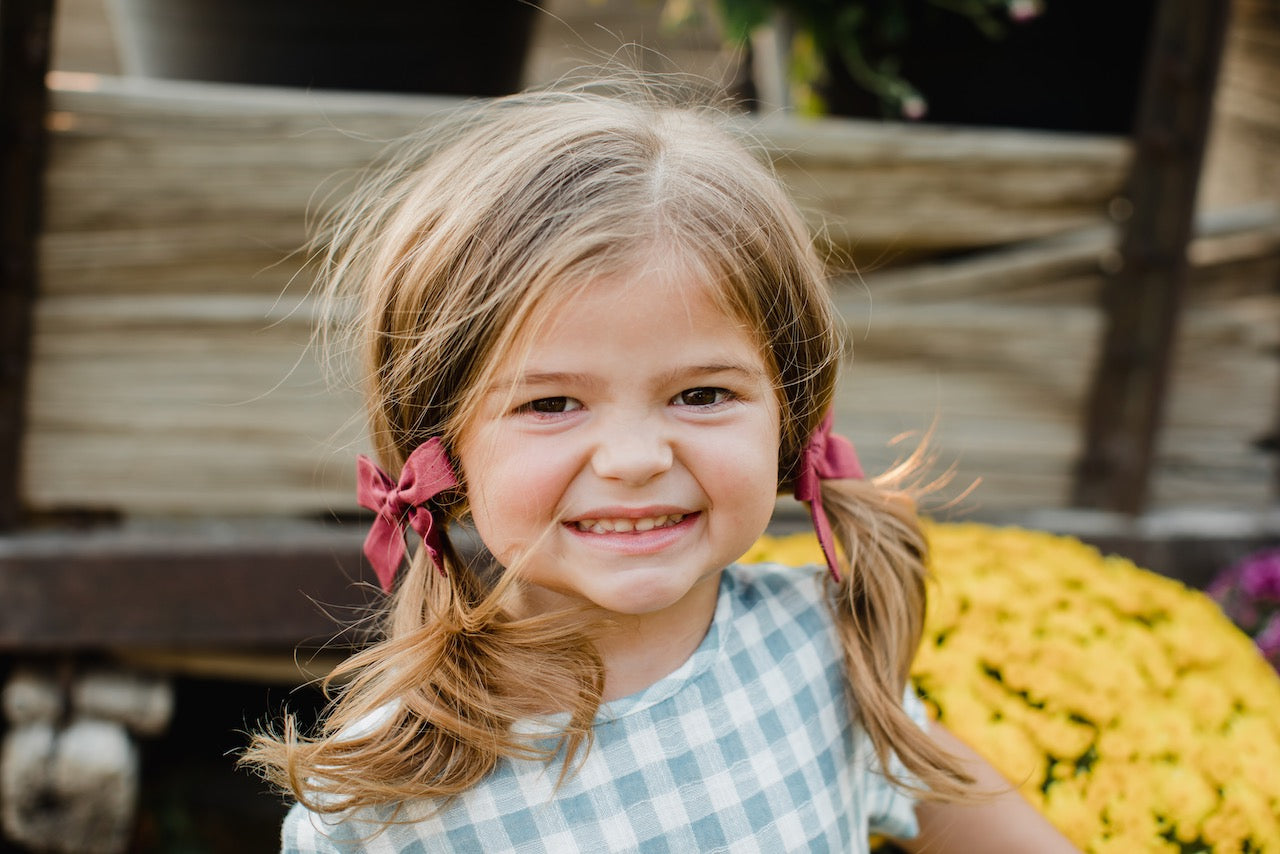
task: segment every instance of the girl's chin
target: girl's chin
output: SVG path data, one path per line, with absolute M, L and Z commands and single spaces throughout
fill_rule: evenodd
M 652 616 L 673 610 L 682 610 L 686 607 L 697 607 L 706 597 L 702 595 L 709 585 L 714 590 L 714 582 L 719 576 L 719 572 L 692 579 L 686 579 L 683 583 L 673 584 L 669 573 L 664 573 L 662 577 L 646 579 L 632 578 L 603 590 L 591 591 L 590 602 L 603 611 L 621 616 L 638 617 Z M 709 599 L 714 602 L 714 592 Z
M 574 610 L 584 607 L 609 615 L 628 617 L 642 617 L 656 615 L 671 609 L 680 609 L 682 605 L 692 605 L 691 598 L 698 598 L 705 585 L 719 576 L 718 572 L 673 585 L 670 570 L 657 570 L 647 578 L 645 570 L 630 570 L 623 579 L 615 577 L 610 584 L 593 583 L 580 588 L 572 588 L 531 585 L 527 592 L 526 603 L 532 613 L 547 613 L 557 610 Z

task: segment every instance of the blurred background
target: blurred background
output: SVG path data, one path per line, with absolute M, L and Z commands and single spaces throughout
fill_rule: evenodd
M 939 518 L 1020 523 L 1078 535 L 1197 586 L 1242 553 L 1278 540 L 1276 448 L 1280 443 L 1280 4 L 1274 0 L 1000 0 L 857 2 L 705 0 L 555 0 L 458 4 L 184 0 L 3 2 L 4 197 L 3 385 L 0 389 L 0 661 L 6 730 L 0 803 L 6 850 L 273 851 L 284 803 L 232 763 L 245 735 L 286 703 L 308 718 L 321 704 L 313 683 L 357 637 L 343 629 L 374 599 L 358 557 L 365 524 L 355 512 L 350 462 L 365 446 L 356 392 L 326 384 L 310 342 L 309 272 L 299 253 L 308 224 L 386 144 L 470 97 L 491 97 L 604 63 L 694 75 L 737 99 L 741 127 L 759 137 L 828 250 L 845 261 L 835 289 L 853 343 L 836 416 L 872 471 L 886 468 L 928 434 L 938 473 L 951 473 L 930 511 Z M 68 746 L 83 721 L 105 726 L 82 735 L 114 760 L 95 763 Z M 85 840 L 65 841 L 90 808 L 118 817 Z M 793 502 L 779 502 L 777 530 L 801 525 Z

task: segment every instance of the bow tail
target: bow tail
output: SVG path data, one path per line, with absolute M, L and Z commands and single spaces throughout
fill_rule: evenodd
M 422 536 L 425 547 L 431 560 L 441 577 L 447 577 L 443 556 L 443 545 L 440 530 L 440 525 L 431 513 L 425 511 L 417 515 L 414 526 Z
M 371 528 L 365 540 L 363 550 L 373 569 L 383 591 L 389 594 L 396 574 L 404 558 L 406 550 L 403 536 L 397 525 L 387 521 L 380 515 Z
M 832 577 L 837 583 L 841 581 L 838 558 L 835 549 L 833 532 L 825 510 L 822 505 L 820 494 L 816 492 L 809 502 L 811 516 L 816 534 Z

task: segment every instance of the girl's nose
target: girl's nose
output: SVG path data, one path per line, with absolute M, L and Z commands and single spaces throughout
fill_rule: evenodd
M 599 477 L 641 486 L 671 468 L 675 459 L 671 444 L 656 425 L 644 419 L 619 420 L 601 431 L 591 459 L 592 470 Z

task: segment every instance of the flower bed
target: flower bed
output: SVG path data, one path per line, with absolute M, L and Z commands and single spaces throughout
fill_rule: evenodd
M 1280 678 L 1208 597 L 1118 557 L 1106 557 L 1077 540 L 1033 531 L 968 524 L 930 524 L 933 576 L 924 638 L 912 673 L 917 688 L 943 723 L 982 753 L 1079 847 L 1090 852 L 1270 851 L 1280 847 Z M 762 539 L 744 559 L 797 565 L 822 561 L 812 535 Z

